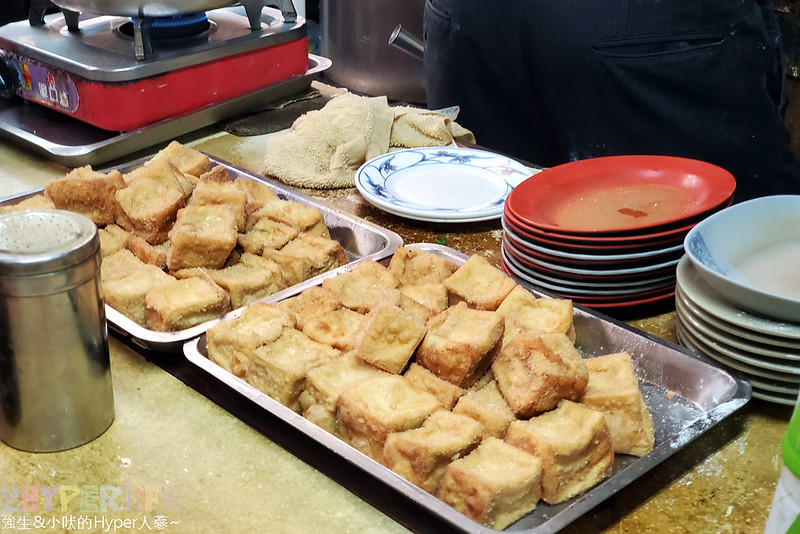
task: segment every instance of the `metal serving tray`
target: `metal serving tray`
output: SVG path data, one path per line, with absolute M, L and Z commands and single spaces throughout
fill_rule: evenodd
M 232 178 L 245 178 L 261 182 L 269 186 L 280 198 L 316 208 L 321 212 L 332 237 L 343 246 L 351 263 L 367 259 L 378 261 L 391 256 L 398 247 L 402 246 L 403 240 L 397 233 L 355 216 L 334 209 L 279 182 L 266 179 L 223 160 L 209 156 L 212 166 L 221 165 L 227 169 Z M 169 332 L 161 332 L 150 330 L 139 325 L 116 310 L 105 305 L 106 317 L 109 327 L 118 334 L 128 338 L 135 344 L 143 348 L 161 352 L 180 352 L 184 342 L 201 334 L 220 319 L 209 321 L 188 329 Z M 293 287 L 304 287 L 324 278 L 327 273 L 276 293 L 269 299 L 281 299 L 295 292 Z M 13 204 L 31 196 L 41 193 L 44 189 L 40 189 L 3 200 L 0 205 Z M 146 157 L 114 168 L 125 173 L 141 165 L 150 158 Z M 337 273 L 352 267 L 347 265 L 330 272 Z M 101 171 L 107 173 L 111 168 Z
M 304 91 L 309 88 L 314 77 L 331 66 L 331 60 L 309 53 L 309 67 L 306 72 L 244 95 L 175 117 L 167 118 L 131 131 L 117 132 L 100 129 L 43 106 L 16 98 L 8 100 L 0 99 L 0 136 L 59 163 L 69 166 L 95 165 L 119 159 L 167 140 L 176 138 L 233 116 L 252 112 L 267 104 Z
M 590 490 L 564 503 L 550 506 L 541 501 L 534 511 L 507 528 L 504 532 L 521 532 L 540 534 L 556 532 L 617 492 L 746 404 L 751 396 L 751 388 L 747 382 L 701 360 L 692 352 L 576 305 L 574 317 L 578 350 L 586 357 L 625 351 L 632 356 L 645 400 L 652 415 L 655 427 L 655 449 L 642 458 L 618 454 L 615 458 L 612 475 Z M 331 450 L 355 468 L 379 481 L 407 499 L 407 504 L 421 507 L 437 517 L 455 531 L 474 533 L 498 532 L 473 521 L 378 463 L 220 367 L 207 358 L 205 334 L 184 344 L 184 354 L 190 363 L 318 443 L 320 448 Z M 467 260 L 467 256 L 450 248 L 433 244 L 413 244 L 406 247 L 425 250 L 460 264 Z M 317 279 L 294 287 L 293 294 L 322 281 Z M 532 290 L 537 296 L 548 297 L 542 293 Z M 335 276 L 333 272 L 321 277 Z

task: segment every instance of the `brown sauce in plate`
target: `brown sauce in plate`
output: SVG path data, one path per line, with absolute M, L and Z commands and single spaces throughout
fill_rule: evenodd
M 643 227 L 670 221 L 682 216 L 690 199 L 689 192 L 681 188 L 659 184 L 638 184 L 626 186 L 600 189 L 584 193 L 568 199 L 560 205 L 555 207 L 551 213 L 551 220 L 554 225 L 573 230 L 604 230 Z

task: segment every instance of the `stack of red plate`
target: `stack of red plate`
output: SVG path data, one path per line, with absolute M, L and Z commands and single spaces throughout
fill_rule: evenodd
M 588 307 L 610 310 L 659 302 L 674 297 L 676 281 L 676 267 L 684 252 L 683 243 L 687 232 L 701 220 L 732 203 L 735 181 L 729 172 L 715 165 L 687 158 L 631 155 L 594 158 L 568 163 L 544 170 L 518 185 L 506 199 L 503 214 L 502 264 L 505 271 L 549 293 Z

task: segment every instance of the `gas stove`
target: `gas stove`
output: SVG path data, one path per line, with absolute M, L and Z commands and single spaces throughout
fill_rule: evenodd
M 291 0 L 247 0 L 205 12 L 171 14 L 167 16 L 121 16 L 114 14 L 79 13 L 68 8 L 52 13 L 54 5 L 48 0 L 33 0 L 29 20 L 0 26 L 0 67 L 6 92 L 104 130 L 115 132 L 126 132 L 227 102 L 305 74 L 310 69 L 305 21 L 296 16 Z M 66 0 L 54 0 L 60 7 Z

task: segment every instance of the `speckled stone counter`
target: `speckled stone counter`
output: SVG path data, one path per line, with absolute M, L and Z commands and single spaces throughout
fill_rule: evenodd
M 248 403 L 186 374 L 180 354 L 163 355 L 142 351 L 112 336 L 110 346 L 116 418 L 108 432 L 85 446 L 59 453 L 31 454 L 0 445 L 0 475 L 3 507 L 0 513 L 0 532 L 152 532 L 387 533 L 407 531 L 442 532 L 440 526 L 424 517 L 407 517 L 402 504 L 337 463 L 310 449 L 314 461 L 307 463 L 308 445 L 288 438 L 292 430 L 280 428 L 280 422 L 266 420 Z M 567 528 L 564 532 L 659 533 L 742 533 L 763 531 L 781 466 L 780 443 L 792 409 L 753 399 L 748 405 Z M 366 205 L 355 189 L 316 193 L 325 203 L 396 231 L 408 242 L 440 242 L 468 254 L 479 253 L 499 265 L 501 230 L 499 222 L 445 225 L 404 220 Z M 0 140 L 0 197 L 38 188 L 68 170 Z M 180 140 L 254 172 L 259 172 L 264 143 L 263 137 L 241 138 L 209 129 Z M 661 310 L 642 318 L 629 318 L 630 324 L 675 343 L 675 311 Z M 333 479 L 350 481 L 346 487 Z

